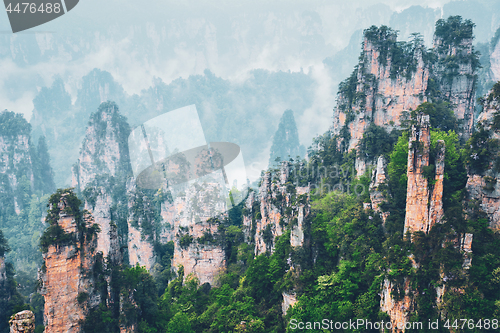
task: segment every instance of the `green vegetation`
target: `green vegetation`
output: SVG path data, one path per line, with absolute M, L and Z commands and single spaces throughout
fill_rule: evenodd
M 470 20 L 462 20 L 462 16 L 451 16 L 445 20 L 446 19 L 440 19 L 436 22 L 435 31 L 435 36 L 441 39 L 445 46 L 458 46 L 466 39 L 470 39 L 474 38 L 473 31 L 475 24 Z
M 10 251 L 9 245 L 1 230 L 0 231 L 0 263 L 4 264 L 5 271 L 0 274 L 0 333 L 7 333 L 10 331 L 8 321 L 11 315 L 24 310 L 31 310 L 41 317 L 42 319 L 43 317 L 39 311 L 44 309 L 40 307 L 39 298 L 40 294 L 33 294 L 31 304 L 26 304 L 25 299 L 18 289 L 18 281 L 14 278 L 16 274 L 13 264 L 9 262 L 4 262 L 5 258 L 3 256 Z M 40 325 L 39 319 L 35 324 Z
M 423 43 L 423 37 L 419 34 L 412 34 L 412 38 L 410 42 L 405 42 L 397 41 L 397 32 L 386 26 L 377 27 L 372 25 L 369 29 L 364 30 L 364 37 L 376 48 L 379 53 L 378 60 L 383 67 L 387 66 L 389 59 L 391 67 L 390 78 L 395 79 L 398 77 L 403 77 L 409 80 L 416 71 L 417 67 L 417 57 L 419 53 L 424 59 L 428 58 L 426 49 Z
M 433 128 L 442 130 L 446 132 L 451 130 L 456 131 L 458 130 L 458 123 L 450 103 L 446 102 L 441 102 L 435 103 L 425 102 L 419 105 L 415 111 L 412 111 L 414 118 L 416 114 L 422 113 L 428 115 L 429 115 L 430 124 Z
M 459 70 L 461 65 L 471 65 L 473 73 L 480 67 L 479 54 L 472 46 L 470 50 L 466 42 L 474 38 L 473 31 L 475 24 L 468 20 L 463 20 L 461 16 L 450 16 L 447 20 L 441 19 L 436 22 L 435 35 L 439 39 L 440 43 L 437 48 L 438 64 L 440 68 L 439 75 L 442 82 L 450 85 L 456 77 L 460 76 Z M 478 80 L 475 76 L 474 81 Z
M 363 138 L 360 141 L 358 145 L 358 152 L 360 156 L 365 157 L 370 160 L 374 160 L 378 156 L 383 155 L 387 155 L 391 152 L 396 140 L 399 137 L 400 133 L 398 130 L 393 130 L 389 135 L 384 128 L 376 125 L 374 123 L 370 123 L 369 127 L 365 131 L 363 134 Z
M 257 235 L 257 224 L 267 208 L 257 198 L 249 208 L 244 201 L 223 215 L 207 221 L 214 228 L 197 238 L 191 236 L 189 227 L 180 227 L 176 239 L 181 249 L 220 247 L 224 251 L 226 266 L 217 276 L 213 285 L 202 283 L 192 274 L 186 276 L 183 266 L 171 267 L 175 242 L 162 243 L 161 206 L 172 198 L 165 191 L 137 190 L 133 193 L 127 191 L 126 180 L 130 171 L 129 165 L 121 165 L 122 172 L 114 177 L 104 174 L 97 177 L 77 194 L 94 208 L 103 193 L 112 194 L 111 216 L 120 238 L 121 254 L 127 259 L 128 224 L 140 230 L 142 238 L 153 245 L 156 262 L 150 272 L 141 266 L 130 267 L 125 258 L 123 264 L 96 253 L 94 266 L 88 274 L 92 279 L 93 293 L 81 292 L 76 299 L 81 305 L 90 300 L 99 300 L 99 304 L 91 307 L 83 323 L 84 332 L 119 332 L 121 327 L 136 325 L 138 333 L 181 332 L 291 332 L 290 320 L 318 322 L 325 318 L 337 322 L 360 318 L 374 322 L 388 319 L 388 315 L 380 311 L 380 296 L 384 281 L 390 281 L 394 287 L 391 296 L 397 300 L 410 295 L 415 301 L 410 321 L 438 321 L 443 329 L 443 320 L 492 318 L 500 316 L 500 235 L 489 227 L 489 221 L 480 203 L 468 198 L 466 192 L 467 172 L 483 176 L 486 191 L 493 192 L 500 163 L 499 142 L 491 136 L 500 129 L 500 114 L 495 114 L 492 124 L 481 124 L 466 144 L 459 140 L 460 125 L 455 118 L 452 105 L 442 98 L 441 83 L 431 79 L 427 93 L 430 100 L 409 113 L 402 130 L 389 133 L 382 127 L 370 124 L 359 143 L 358 150 L 346 151 L 349 135 L 345 126 L 337 137 L 329 131 L 315 139 L 306 159 L 289 160 L 290 177 L 285 185 L 279 183 L 279 168 L 269 170 L 271 189 L 268 196 L 274 212 L 280 212 L 279 227 L 268 223 Z M 445 145 L 443 197 L 444 217 L 427 233 L 403 234 L 405 217 L 409 142 L 409 127 L 420 113 L 430 115 L 430 160 L 423 172 L 433 190 L 437 155 L 441 139 Z M 81 202 L 72 189 L 59 190 L 48 199 L 47 228 L 40 238 L 40 247 L 44 253 L 51 246 L 72 245 L 81 249 L 82 242 L 93 239 L 100 228 L 87 224 Z M 383 26 L 365 29 L 365 37 L 379 49 L 381 64 L 391 63 L 391 77 L 409 78 L 414 71 L 417 53 L 421 52 L 426 62 L 437 62 L 436 55 L 423 49 L 421 37 L 415 34 L 409 43 L 396 42 L 396 31 Z M 388 215 L 384 223 L 379 213 L 363 206 L 371 200 L 367 191 L 359 194 L 345 189 L 360 186 L 367 190 L 371 180 L 369 167 L 366 174 L 356 178 L 354 165 L 358 156 L 374 162 L 382 154 L 388 162 L 386 182 L 378 188 L 385 200 L 379 208 Z M 374 76 L 365 75 L 364 82 L 358 82 L 358 73 L 365 73 L 361 63 L 351 77 L 340 85 L 341 97 L 339 106 L 347 115 L 346 124 L 354 120 L 357 112 L 365 112 L 367 91 L 377 85 Z M 461 47 L 463 40 L 472 38 L 473 23 L 458 16 L 437 22 L 436 34 L 446 47 Z M 0 314 L 31 307 L 38 312 L 43 305 L 40 295 L 34 295 L 29 306 L 16 291 L 12 265 L 7 265 L 7 287 L 0 286 Z M 40 218 L 40 200 L 26 177 L 19 177 L 19 186 L 1 197 L 8 203 L 10 193 L 15 193 L 24 218 L 31 222 Z M 271 156 L 285 158 L 277 153 L 284 146 L 286 155 L 299 146 L 292 111 L 286 111 L 275 138 Z M 98 139 L 103 138 L 108 125 L 102 118 L 102 111 L 109 110 L 116 115 L 117 106 L 106 102 L 92 117 Z M 473 234 L 473 259 L 468 271 L 463 267 L 464 254 L 459 245 L 467 232 Z M 304 246 L 292 247 L 291 242 L 299 224 L 298 211 L 302 204 L 306 213 L 303 222 Z M 445 73 L 455 75 L 457 61 L 473 62 L 474 55 L 464 60 L 447 55 L 440 60 Z M 3 204 L 1 226 L 12 226 L 18 221 L 14 217 L 15 204 Z M 61 215 L 74 216 L 76 230 L 70 234 L 59 225 Z M 297 303 L 282 317 L 283 293 L 297 295 Z M 43 139 L 37 149 L 44 174 L 50 175 Z M 206 73 L 206 82 L 198 76 L 199 84 L 210 90 L 210 82 L 226 83 Z M 261 238 L 267 251 L 255 256 L 255 235 Z M 125 137 L 129 130 L 124 118 L 118 117 L 119 131 Z M 8 253 L 9 247 L 0 231 L 0 256 Z M 437 304 L 437 286 L 447 285 L 441 304 Z M 500 95 L 500 83 L 486 101 L 495 103 Z M 311 193 L 299 195 L 299 187 L 311 185 Z M 4 188 L 10 186 L 7 177 L 0 178 Z M 284 232 L 275 238 L 277 229 Z M 48 188 L 52 185 L 47 183 L 39 187 Z M 268 74 L 255 71 L 256 76 Z
M 30 135 L 31 130 L 31 126 L 24 118 L 22 114 L 19 114 L 5 110 L 5 111 L 0 112 L 0 135 L 7 137 L 16 137 L 20 135 Z
M 84 215 L 88 213 L 79 209 L 82 204 L 72 189 L 58 189 L 55 194 L 51 195 L 48 205 L 49 209 L 47 213 L 46 220 L 49 226 L 40 238 L 40 247 L 44 253 L 48 251 L 49 246 L 54 246 L 59 247 L 64 246 L 73 245 L 81 249 L 85 242 L 89 243 L 96 236 L 100 229 L 98 224 L 88 225 Z M 75 227 L 75 232 L 66 232 L 59 223 L 61 216 L 70 216 L 74 219 Z

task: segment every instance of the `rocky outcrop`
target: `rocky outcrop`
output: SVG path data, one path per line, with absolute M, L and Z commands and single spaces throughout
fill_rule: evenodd
M 472 133 L 474 126 L 475 87 L 477 66 L 474 54 L 472 31 L 472 27 L 470 27 L 470 38 L 459 38 L 455 37 L 453 41 L 450 41 L 450 35 L 436 33 L 434 37 L 434 50 L 438 58 L 437 62 L 434 66 L 434 78 L 439 84 L 440 97 L 452 103 L 454 112 L 457 119 L 463 121 L 463 127 L 461 132 L 466 140 Z
M 260 214 L 253 214 L 255 229 L 254 239 L 255 247 L 255 254 L 258 255 L 267 252 L 272 252 L 274 248 L 274 238 L 281 236 L 284 232 L 286 226 L 291 225 L 291 242 L 292 246 L 300 246 L 304 245 L 304 220 L 310 215 L 309 197 L 309 187 L 298 187 L 293 185 L 289 178 L 290 177 L 289 162 L 283 162 L 279 174 L 273 174 L 267 171 L 262 178 L 261 185 L 259 189 L 259 202 Z M 253 205 L 249 206 L 247 201 L 247 209 L 256 208 Z M 247 224 L 251 217 L 246 217 Z
M 370 196 L 371 204 L 369 204 L 367 208 L 372 208 L 375 212 L 379 212 L 384 224 L 390 212 L 385 212 L 381 211 L 380 205 L 386 200 L 380 188 L 380 186 L 384 184 L 386 180 L 386 162 L 384 156 L 380 155 L 378 158 L 376 168 L 373 169 L 372 173 L 372 177 L 369 190 L 370 190 Z
M 81 191 L 85 199 L 85 208 L 91 212 L 101 229 L 98 236 L 97 251 L 102 252 L 104 257 L 110 256 L 114 262 L 120 262 L 122 255 L 120 251 L 120 245 L 117 222 L 117 204 L 126 206 L 124 193 L 115 193 L 123 189 L 123 185 L 131 173 L 127 142 L 130 129 L 124 117 L 119 114 L 118 106 L 112 102 L 107 102 L 101 104 L 96 112 L 91 116 L 82 145 L 79 158 L 73 169 L 73 181 L 72 185 Z M 126 240 L 126 234 L 121 237 Z M 111 216 L 115 216 L 114 221 Z
M 25 310 L 12 315 L 9 321 L 10 329 L 10 333 L 35 333 L 35 317 L 32 311 Z
M 162 220 L 170 224 L 163 234 L 164 241 L 173 240 L 175 245 L 172 266 L 176 267 L 183 266 L 185 277 L 191 274 L 197 277 L 201 284 L 206 283 L 214 284 L 218 275 L 226 268 L 226 256 L 224 239 L 225 235 L 222 226 L 224 219 L 227 219 L 227 205 L 226 198 L 223 194 L 224 188 L 224 180 L 221 172 L 216 172 L 197 180 L 193 184 L 188 184 L 176 197 L 171 204 L 168 200 L 162 204 L 161 210 Z
M 490 76 L 492 81 L 496 82 L 500 81 L 500 43 L 497 42 L 495 46 L 494 46 L 492 51 L 490 55 L 490 69 L 491 71 Z
M 0 256 L 0 286 L 3 286 L 5 282 L 6 280 L 7 282 L 7 276 L 6 272 L 5 259 L 3 256 Z
M 345 150 L 358 149 L 358 144 L 371 123 L 383 127 L 388 132 L 395 128 L 400 129 L 403 121 L 408 119 L 408 112 L 416 109 L 421 103 L 443 100 L 451 103 L 456 117 L 464 123 L 461 132 L 466 140 L 472 132 L 474 122 L 475 74 L 478 66 L 477 57 L 472 45 L 472 26 L 460 21 L 458 25 L 467 32 L 463 35 L 471 38 L 462 38 L 458 41 L 450 35 L 456 28 L 451 27 L 440 29 L 434 37 L 433 50 L 427 51 L 421 38 L 415 35 L 412 42 L 397 42 L 397 33 L 386 26 L 378 28 L 374 26 L 364 31 L 363 46 L 359 62 L 350 78 L 340 84 L 337 105 L 334 110 L 331 132 L 340 138 L 340 146 Z M 368 166 L 376 162 L 373 158 L 358 154 L 355 165 L 358 176 L 364 174 Z M 451 18 L 447 21 L 439 20 L 437 25 L 454 25 L 448 22 Z
M 429 115 L 419 114 L 417 120 L 417 125 L 413 125 L 409 142 L 407 174 L 408 179 L 407 188 L 406 208 L 404 232 L 410 231 L 412 233 L 418 231 L 422 231 L 428 233 L 433 225 L 440 222 L 443 215 L 443 206 L 442 202 L 443 190 L 444 164 L 444 156 L 445 152 L 444 141 L 438 141 L 437 153 L 435 164 L 434 186 L 430 190 L 429 183 L 426 173 L 429 163 L 430 135 Z
M 407 292 L 399 299 L 395 299 L 392 294 L 394 293 L 396 287 L 394 283 L 387 279 L 383 283 L 381 296 L 380 307 L 381 311 L 385 312 L 389 315 L 392 326 L 391 332 L 405 332 L 405 323 L 409 322 L 410 316 L 414 310 L 414 295 L 409 294 L 410 286 L 409 279 L 406 278 L 401 289 Z
M 422 55 L 425 49 L 422 43 L 415 44 L 414 51 L 406 56 L 417 65 L 411 75 L 406 75 L 410 72 L 394 71 L 392 58 L 386 47 L 392 48 L 396 47 L 397 34 L 390 29 L 372 28 L 365 31 L 363 42 L 363 48 L 358 65 L 344 86 L 340 86 L 337 106 L 334 110 L 334 121 L 332 129 L 334 133 L 340 133 L 343 126 L 347 126 L 350 138 L 347 146 L 348 150 L 355 148 L 367 127 L 372 122 L 379 126 L 384 126 L 389 132 L 393 126 L 399 125 L 402 112 L 414 109 L 421 103 L 426 101 L 425 93 L 429 76 L 429 65 L 424 62 Z M 387 42 L 382 47 L 382 42 Z
M 286 314 L 289 308 L 294 306 L 295 305 L 297 301 L 297 297 L 296 293 L 291 293 L 283 292 L 282 295 L 283 299 L 282 304 L 282 308 L 283 316 L 286 316 Z
M 44 263 L 41 274 L 42 286 L 40 292 L 43 296 L 45 301 L 44 310 L 45 333 L 71 332 L 80 332 L 82 322 L 85 318 L 90 303 L 98 303 L 99 301 L 91 298 L 93 291 L 92 282 L 88 273 L 93 268 L 96 242 L 89 239 L 87 235 L 81 233 L 81 225 L 82 221 L 78 221 L 78 207 L 72 207 L 69 198 L 73 195 L 66 193 L 61 195 L 57 209 L 59 213 L 51 225 L 62 228 L 63 236 L 59 233 L 61 243 L 53 239 L 57 243 L 49 245 L 43 256 Z M 85 216 L 86 223 L 90 225 L 93 221 L 90 215 Z M 64 242 L 61 241 L 64 234 L 66 237 Z
M 429 168 L 430 158 L 430 127 L 428 115 L 417 114 L 416 124 L 412 125 L 409 141 L 407 169 L 407 191 L 404 233 L 422 232 L 428 233 L 435 223 L 440 223 L 444 213 L 443 208 L 443 188 L 445 156 L 445 144 L 443 140 L 438 140 L 436 145 L 435 172 L 431 184 L 430 180 L 432 168 Z M 409 277 L 405 277 L 403 285 L 398 288 L 405 294 L 397 299 L 393 296 L 395 285 L 389 278 L 385 278 L 382 288 L 380 307 L 382 311 L 386 312 L 389 316 L 393 327 L 392 332 L 405 332 L 405 322 L 409 322 L 413 309 L 415 296 L 410 285 Z M 444 286 L 438 288 L 438 295 L 444 293 Z M 419 268 L 414 259 L 410 257 L 414 268 Z M 467 244 L 471 245 L 468 238 Z
M 98 176 L 107 175 L 113 177 L 122 176 L 126 176 L 131 173 L 131 168 L 128 153 L 128 147 L 127 142 L 130 129 L 124 117 L 119 114 L 118 106 L 112 102 L 106 102 L 101 104 L 96 112 L 92 114 L 81 148 L 79 159 L 73 169 L 73 178 L 72 185 L 82 191 Z
M 470 268 L 472 261 L 472 248 L 473 234 L 469 233 L 465 233 L 462 237 L 460 241 L 460 248 L 461 252 L 464 256 L 464 259 L 463 268 L 466 269 Z
M 482 210 L 488 215 L 490 226 L 493 230 L 500 230 L 500 186 L 498 182 L 500 175 L 493 167 L 495 162 L 491 161 L 489 165 L 485 169 L 487 170 L 482 174 L 475 174 L 470 169 L 466 186 L 468 194 L 472 200 L 477 200 Z M 494 98 L 485 100 L 482 111 L 478 117 L 478 122 L 485 130 L 489 131 L 490 139 L 495 140 L 500 140 L 500 134 L 497 130 L 492 130 L 491 122 L 494 118 L 495 114 L 500 108 L 499 102 Z M 493 92 L 489 92 L 488 96 L 492 96 Z
M 128 213 L 127 219 L 128 233 L 128 239 L 127 243 L 128 249 L 129 265 L 134 266 L 138 264 L 145 267 L 149 270 L 153 267 L 155 259 L 153 245 L 155 238 L 154 228 L 155 224 L 154 213 L 154 206 L 147 196 L 137 190 L 134 179 L 129 179 L 127 183 Z

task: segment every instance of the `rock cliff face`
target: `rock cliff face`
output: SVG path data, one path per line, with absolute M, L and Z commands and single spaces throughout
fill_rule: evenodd
M 439 89 L 441 94 L 441 98 L 450 102 L 454 107 L 454 112 L 457 118 L 463 121 L 463 126 L 462 133 L 466 139 L 470 136 L 473 130 L 474 122 L 475 85 L 477 64 L 475 64 L 474 51 L 472 44 L 473 38 L 465 38 L 459 41 L 450 41 L 450 36 L 446 34 L 440 34 L 436 33 L 434 37 L 434 49 L 438 56 L 438 60 L 434 67 L 435 80 L 439 83 Z M 451 62 L 454 66 L 449 66 Z
M 25 310 L 20 312 L 13 315 L 9 321 L 10 327 L 10 333 L 35 333 L 35 317 L 32 311 Z
M 408 68 L 400 71 L 393 66 L 390 50 L 396 47 L 397 33 L 391 30 L 373 28 L 366 31 L 363 41 L 363 48 L 359 62 L 351 77 L 340 86 L 337 106 L 334 111 L 334 118 L 333 128 L 334 133 L 341 133 L 342 127 L 347 126 L 349 137 L 347 148 L 349 150 L 356 147 L 368 125 L 372 122 L 379 126 L 383 126 L 389 131 L 395 126 L 400 124 L 400 117 L 403 111 L 414 109 L 420 104 L 426 101 L 425 93 L 429 76 L 429 65 L 424 62 L 423 57 L 424 47 L 419 40 L 415 43 L 413 51 L 405 55 L 416 66 L 412 69 Z
M 226 210 L 228 206 L 222 191 L 224 182 L 222 173 L 216 172 L 185 186 L 184 189 L 178 189 L 173 202 L 163 202 L 161 209 L 162 220 L 170 224 L 165 228 L 162 236 L 169 240 L 173 240 L 175 245 L 172 267 L 184 266 L 184 275 L 194 274 L 199 280 L 201 284 L 206 283 L 214 284 L 218 274 L 226 268 L 226 254 L 224 246 L 224 234 L 222 226 L 224 220 L 228 218 Z
M 444 141 L 439 140 L 437 149 L 438 153 L 436 157 L 435 167 L 436 169 L 433 188 L 430 191 L 428 179 L 425 174 L 425 168 L 429 166 L 430 132 L 429 115 L 418 115 L 417 121 L 417 125 L 413 125 L 409 142 L 407 177 L 408 177 L 405 222 L 404 233 L 408 231 L 412 232 L 421 231 L 428 233 L 431 228 L 435 223 L 439 223 L 444 213 L 442 200 L 443 192 L 444 162 L 444 156 L 445 152 Z
M 416 124 L 412 125 L 409 141 L 409 146 L 407 168 L 407 190 L 404 232 L 421 232 L 428 233 L 434 224 L 440 223 L 444 213 L 443 208 L 443 188 L 445 156 L 445 145 L 443 140 L 438 140 L 436 145 L 435 170 L 433 185 L 429 184 L 429 173 L 428 169 L 430 160 L 430 127 L 428 115 L 418 114 Z M 389 316 L 393 327 L 392 332 L 405 332 L 405 323 L 410 321 L 410 316 L 414 310 L 415 294 L 410 286 L 410 279 L 406 277 L 403 284 L 404 295 L 397 300 L 393 295 L 395 287 L 393 282 L 386 278 L 382 286 L 380 306 L 382 311 L 386 312 Z M 419 268 L 412 257 L 410 258 L 414 268 Z M 439 292 L 444 293 L 444 289 Z
M 128 154 L 128 149 L 127 142 L 130 129 L 124 117 L 119 114 L 118 106 L 112 102 L 106 102 L 101 104 L 95 113 L 91 116 L 82 145 L 79 158 L 77 163 L 73 169 L 73 178 L 72 185 L 77 186 L 82 192 L 86 187 L 98 175 L 108 175 L 114 177 L 120 175 L 127 176 L 131 169 Z
M 45 332 L 49 333 L 70 332 L 80 332 L 82 322 L 85 318 L 89 305 L 97 300 L 92 298 L 93 291 L 92 282 L 88 273 L 93 268 L 96 242 L 90 241 L 86 235 L 81 233 L 78 218 L 79 212 L 75 211 L 75 207 L 69 208 L 71 204 L 68 200 L 69 196 L 63 194 L 58 204 L 58 215 L 52 225 L 60 228 L 69 241 L 48 245 L 47 251 L 43 254 L 44 264 L 41 275 L 42 287 L 40 292 L 44 297 L 45 301 L 44 312 Z M 93 222 L 91 216 L 85 216 L 87 223 Z
M 308 197 L 309 191 L 309 187 L 297 187 L 293 185 L 289 178 L 289 166 L 288 162 L 283 162 L 279 174 L 273 174 L 269 172 L 264 174 L 261 185 L 259 189 L 258 202 L 254 195 L 249 198 L 246 203 L 247 211 L 254 215 L 244 217 L 244 223 L 247 227 L 247 231 L 255 227 L 255 232 L 253 239 L 255 246 L 255 254 L 258 255 L 267 251 L 272 252 L 274 248 L 274 239 L 282 235 L 287 225 L 291 225 L 291 237 L 290 241 L 292 246 L 304 246 L 304 222 L 310 213 L 310 209 Z
M 497 42 L 497 43 L 494 47 L 490 55 L 490 67 L 491 71 L 490 75 L 492 81 L 496 82 L 500 81 L 500 43 Z
M 377 162 L 376 168 L 372 172 L 372 177 L 370 185 L 370 199 L 371 203 L 368 208 L 372 208 L 375 212 L 379 212 L 384 224 L 390 212 L 381 212 L 380 206 L 386 199 L 379 187 L 384 184 L 386 180 L 386 162 L 384 156 L 379 156 Z
M 423 102 L 446 101 L 452 104 L 456 117 L 463 122 L 462 133 L 466 139 L 473 130 L 473 123 L 475 92 L 474 88 L 477 59 L 472 46 L 472 27 L 465 23 L 460 27 L 467 30 L 466 37 L 470 34 L 471 38 L 460 38 L 459 43 L 451 35 L 453 30 L 452 23 L 441 20 L 437 23 L 449 28 L 438 29 L 434 39 L 434 48 L 428 52 L 423 44 L 421 37 L 415 35 L 412 41 L 406 43 L 397 41 L 397 33 L 384 26 L 379 28 L 373 27 L 364 31 L 363 47 L 359 63 L 350 77 L 340 84 L 331 132 L 341 138 L 341 145 L 344 150 L 356 149 L 365 132 L 370 124 L 381 126 L 388 132 L 395 128 L 399 129 L 402 123 L 408 116 L 407 112 L 414 110 Z M 377 161 L 368 160 L 363 156 L 358 156 L 356 163 L 357 175 L 365 174 L 367 163 L 372 164 Z
M 497 180 L 500 179 L 500 173 L 494 167 L 494 163 L 490 162 L 488 166 L 485 166 L 485 171 L 479 175 L 470 170 L 466 187 L 470 198 L 478 201 L 482 209 L 488 216 L 491 228 L 495 230 L 500 230 L 500 187 Z M 488 131 L 491 140 L 496 140 L 500 139 L 500 135 L 498 131 L 492 129 L 492 121 L 500 108 L 499 102 L 494 97 L 490 101 L 486 100 L 483 109 L 478 118 L 478 122 Z M 488 96 L 493 96 L 491 91 Z
M 285 316 L 290 306 L 292 306 L 292 307 L 296 304 L 297 300 L 296 294 L 294 293 L 285 293 L 285 291 L 282 295 L 283 298 L 282 307 L 283 316 Z
M 5 262 L 5 258 L 1 256 L 0 257 L 0 287 L 3 286 L 7 279 Z
M 137 264 L 144 266 L 149 270 L 154 265 L 155 257 L 153 246 L 156 236 L 155 228 L 156 224 L 154 203 L 143 193 L 137 189 L 134 179 L 128 179 L 127 184 L 128 212 L 127 222 L 128 230 L 128 240 L 127 244 L 128 248 L 129 263 L 133 266 Z
M 405 323 L 409 321 L 410 316 L 414 310 L 414 295 L 410 291 L 410 284 L 408 279 L 405 279 L 402 288 L 406 294 L 399 299 L 395 299 L 392 295 L 396 288 L 393 282 L 392 282 L 385 278 L 382 288 L 380 307 L 381 311 L 385 312 L 389 315 L 392 326 L 391 332 L 405 332 Z

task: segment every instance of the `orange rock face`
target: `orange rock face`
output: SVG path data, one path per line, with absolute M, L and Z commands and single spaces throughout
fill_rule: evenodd
M 481 208 L 488 216 L 490 224 L 490 228 L 497 231 L 500 230 L 500 185 L 498 181 L 500 177 L 498 173 L 493 170 L 493 160 L 490 164 L 489 168 L 483 175 L 469 174 L 466 186 L 467 191 L 472 199 L 479 200 Z M 495 112 L 500 109 L 500 106 L 495 100 L 490 103 L 485 104 L 483 111 L 478 118 L 478 122 L 482 123 L 487 130 L 492 128 L 490 122 L 493 118 Z M 496 131 L 491 131 L 491 139 L 500 139 L 500 134 Z
M 429 116 L 421 114 L 417 116 L 417 125 L 413 125 L 409 141 L 409 147 L 407 169 L 408 182 L 404 233 L 421 231 L 427 234 L 435 223 L 440 223 L 444 213 L 442 200 L 443 194 L 443 187 L 445 155 L 445 142 L 438 139 L 435 171 L 434 184 L 430 189 L 424 170 L 429 164 L 430 133 L 429 124 Z M 401 299 L 396 301 L 391 294 L 394 288 L 393 284 L 387 278 L 382 286 L 381 305 L 381 310 L 389 314 L 393 328 L 391 332 L 405 332 L 405 323 L 409 321 L 413 306 L 409 281 L 405 279 L 404 291 L 406 295 Z M 444 294 L 444 287 L 439 287 L 438 296 Z M 413 267 L 417 267 L 412 257 Z
M 291 230 L 291 237 L 290 242 L 292 246 L 302 246 L 304 243 L 304 237 L 303 226 L 304 220 L 309 214 L 310 208 L 308 203 L 292 202 L 292 193 L 288 193 L 287 186 L 289 175 L 289 167 L 286 161 L 281 166 L 279 178 L 273 181 L 271 173 L 267 173 L 263 176 L 261 186 L 259 189 L 260 213 L 260 218 L 255 221 L 256 226 L 255 239 L 255 255 L 263 254 L 267 251 L 272 252 L 274 249 L 274 240 L 284 233 L 284 224 L 292 221 L 296 221 Z M 296 197 L 309 194 L 309 187 L 295 187 Z M 291 207 L 291 215 L 284 216 L 283 211 Z M 247 218 L 246 223 L 250 223 L 251 218 Z M 247 208 L 252 208 L 250 207 L 247 202 Z
M 369 203 L 367 204 L 365 210 L 370 208 L 379 213 L 384 224 L 390 212 L 381 212 L 380 206 L 386 199 L 383 194 L 379 189 L 379 186 L 385 183 L 386 179 L 386 172 L 385 170 L 386 166 L 386 162 L 384 156 L 379 156 L 376 167 L 372 173 L 372 179 L 370 185 L 370 196 L 371 204 Z
M 414 306 L 413 297 L 407 293 L 401 299 L 396 301 L 391 294 L 394 290 L 395 286 L 392 282 L 387 279 L 383 283 L 380 303 L 381 311 L 385 312 L 389 315 L 392 326 L 391 332 L 405 332 L 405 323 L 409 322 L 409 318 L 413 311 Z M 408 292 L 410 288 L 409 280 L 405 278 L 403 289 Z
M 452 56 L 462 57 L 457 73 L 450 74 L 445 66 L 424 60 L 425 46 L 417 45 L 412 53 L 406 55 L 415 65 L 410 75 L 399 71 L 390 56 L 390 51 L 383 54 L 377 45 L 369 39 L 365 37 L 363 41 L 363 48 L 359 63 L 353 75 L 349 80 L 355 80 L 355 92 L 343 92 L 341 88 L 334 111 L 331 132 L 335 135 L 344 136 L 343 130 L 345 125 L 349 136 L 348 142 L 344 142 L 348 150 L 356 149 L 366 130 L 372 123 L 378 126 L 383 126 L 388 133 L 394 128 L 400 128 L 401 121 L 407 117 L 405 113 L 415 109 L 421 104 L 428 101 L 428 87 L 431 80 L 438 85 L 440 97 L 453 104 L 456 117 L 464 122 L 463 135 L 467 138 L 472 132 L 474 120 L 474 103 L 475 99 L 474 78 L 475 70 L 472 65 L 471 56 L 473 49 L 471 40 L 465 39 L 460 46 L 451 46 L 447 49 L 443 47 L 441 39 L 435 38 L 433 52 L 437 59 L 445 59 Z M 363 156 L 358 156 L 355 165 L 358 176 L 364 174 L 368 166 L 376 162 Z M 396 34 L 390 34 L 383 39 L 389 39 L 396 40 Z M 347 85 L 354 83 L 349 81 Z
M 348 118 L 347 113 L 354 114 L 354 120 L 349 122 L 348 127 L 350 138 L 348 145 L 348 150 L 355 149 L 362 138 L 365 131 L 371 123 L 383 127 L 389 132 L 395 127 L 399 127 L 403 111 L 415 110 L 419 104 L 427 101 L 425 94 L 429 77 L 429 66 L 423 62 L 422 51 L 416 50 L 413 56 L 417 64 L 415 71 L 409 80 L 401 72 L 395 76 L 391 75 L 392 60 L 388 55 L 386 59 L 381 59 L 380 51 L 372 42 L 365 37 L 363 44 L 362 60 L 357 70 L 357 80 L 356 93 L 366 96 L 365 102 L 353 104 L 351 109 L 345 110 L 343 106 L 346 102 L 347 97 L 340 94 L 337 101 L 337 106 L 334 110 L 334 122 L 332 128 L 333 134 L 338 134 Z M 364 157 L 358 157 L 356 161 L 356 168 L 358 176 L 364 174 L 367 166 Z
M 78 296 L 82 293 L 90 293 L 91 285 L 86 273 L 92 266 L 93 250 L 95 244 L 90 245 L 84 244 L 83 252 L 79 250 L 76 244 L 71 244 L 64 246 L 58 246 L 50 245 L 47 252 L 43 254 L 45 271 L 42 275 L 43 286 L 40 293 L 44 296 L 45 302 L 44 310 L 45 328 L 45 333 L 80 332 L 81 326 L 81 321 L 85 318 L 86 310 L 86 302 L 78 303 Z M 77 226 L 74 216 L 62 214 L 60 214 L 59 224 L 66 233 L 72 233 L 77 231 Z M 64 197 L 60 201 L 63 204 Z
M 435 223 L 440 222 L 443 215 L 442 197 L 443 193 L 444 161 L 445 149 L 443 140 L 438 142 L 438 154 L 436 157 L 436 165 L 435 184 L 430 192 L 428 181 L 424 174 L 424 168 L 429 166 L 429 150 L 430 140 L 429 115 L 418 115 L 418 125 L 412 127 L 412 132 L 409 141 L 409 145 L 407 175 L 408 179 L 404 233 L 408 231 L 412 232 L 421 231 L 428 233 L 430 229 Z

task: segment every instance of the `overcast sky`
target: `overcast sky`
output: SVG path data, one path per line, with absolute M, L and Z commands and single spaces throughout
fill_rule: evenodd
M 338 83 L 327 75 L 322 61 L 346 47 L 354 33 L 373 25 L 390 24 L 392 14 L 416 5 L 435 9 L 424 23 L 427 42 L 431 40 L 433 24 L 426 24 L 440 17 L 440 9 L 449 0 L 364 0 L 356 1 L 334 0 L 291 0 L 214 1 L 210 0 L 172 1 L 150 0 L 82 0 L 72 11 L 51 22 L 17 34 L 11 34 L 5 11 L 0 11 L 0 107 L 24 113 L 29 120 L 33 109 L 32 101 L 40 87 L 50 85 L 56 75 L 61 76 L 74 100 L 82 77 L 94 68 L 109 71 L 130 95 L 152 86 L 154 77 L 160 77 L 166 84 L 180 77 L 203 73 L 208 68 L 219 77 L 235 81 L 245 80 L 250 70 L 257 68 L 286 71 L 311 73 L 318 85 L 317 98 L 314 105 L 299 122 L 303 125 L 300 129 L 302 137 L 310 138 L 325 130 L 335 103 L 335 91 Z

